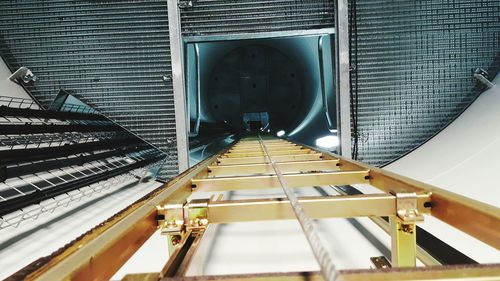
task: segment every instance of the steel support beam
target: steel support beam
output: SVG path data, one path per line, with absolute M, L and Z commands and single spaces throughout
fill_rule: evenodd
M 349 270 L 340 270 L 340 276 L 341 280 L 346 281 L 416 281 L 433 280 L 450 281 L 454 280 L 458 281 L 462 280 L 473 281 L 492 281 L 497 280 L 500 275 L 500 264 L 493 264 L 489 265 L 446 266 L 439 267 L 407 268 L 384 270 L 379 269 Z M 176 278 L 166 278 L 160 280 L 162 281 L 219 281 L 285 281 L 319 281 L 324 280 L 319 272 L 296 272 L 294 273 L 271 273 L 257 274 L 237 275 L 204 276 Z M 136 281 L 149 279 L 142 279 L 138 274 L 135 279 L 127 279 Z
M 258 156 L 254 157 L 250 157 L 230 158 L 218 158 L 217 162 L 221 165 L 225 165 L 248 164 L 258 164 L 269 163 L 268 157 L 263 156 Z M 273 157 L 274 161 L 279 163 L 280 162 L 291 162 L 304 161 L 317 160 L 321 160 L 323 154 L 319 153 L 308 153 L 310 154 L 286 155 L 282 155 Z
M 241 151 L 237 152 L 233 151 L 234 152 L 229 152 L 223 155 L 223 157 L 233 158 L 250 157 L 266 156 L 264 152 L 259 151 L 249 152 L 245 152 Z M 271 156 L 288 155 L 293 155 L 306 154 L 311 153 L 311 149 L 303 149 L 298 148 L 298 149 L 281 150 L 275 151 L 271 151 L 269 152 Z
M 439 219 L 498 249 L 500 249 L 500 228 L 498 223 L 500 220 L 500 208 L 477 201 L 446 190 L 442 189 L 384 170 L 361 163 L 336 156 L 324 154 L 324 159 L 340 159 L 340 170 L 353 170 L 366 169 L 370 166 L 370 184 L 385 192 L 396 193 L 415 192 L 419 193 L 426 192 L 432 192 L 432 215 Z
M 336 75 L 337 97 L 338 131 L 340 135 L 340 145 L 341 155 L 347 158 L 351 158 L 351 121 L 350 98 L 350 70 L 349 47 L 348 16 L 348 0 L 336 0 L 335 11 L 336 29 L 335 33 L 336 43 L 335 54 L 336 60 Z
M 256 176 L 238 177 L 216 178 L 195 179 L 191 180 L 193 191 L 198 192 L 223 191 L 247 189 L 256 189 L 277 188 L 281 186 L 276 175 L 271 175 L 269 176 Z M 319 173 L 295 174 L 288 174 L 284 175 L 289 187 L 293 188 L 298 187 L 336 185 L 345 185 L 349 183 L 366 184 L 368 183 L 369 170 L 363 170 L 361 171 L 329 172 Z
M 395 196 L 386 194 L 374 194 L 370 195 L 339 196 L 317 197 L 310 197 L 298 198 L 300 204 L 307 215 L 312 219 L 335 218 L 344 218 L 378 216 L 394 216 L 396 213 L 396 201 Z M 287 199 L 279 198 L 272 199 L 259 199 L 224 201 L 217 201 L 208 203 L 208 219 L 209 223 L 227 223 L 257 221 L 270 220 L 284 220 L 295 219 L 295 216 Z M 423 205 L 430 200 L 430 196 L 426 194 L 421 194 L 419 198 L 418 210 L 422 213 L 429 213 L 429 209 Z
M 239 176 L 257 174 L 275 174 L 271 164 L 265 163 L 263 164 L 221 165 L 208 167 L 208 177 Z M 318 160 L 316 161 L 285 162 L 277 163 L 277 165 L 283 173 L 297 173 L 319 171 L 335 171 L 339 169 L 337 165 L 338 160 Z
M 179 171 L 180 173 L 187 169 L 189 165 L 188 128 L 188 122 L 185 81 L 184 70 L 184 44 L 182 40 L 180 14 L 177 0 L 167 1 L 170 48 L 171 56 L 172 78 L 174 97 L 174 103 L 176 130 L 177 152 L 177 156 Z

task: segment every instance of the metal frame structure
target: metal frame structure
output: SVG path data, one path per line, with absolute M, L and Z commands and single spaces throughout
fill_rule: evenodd
M 178 1 L 167 1 L 168 7 L 168 15 L 171 59 L 172 71 L 172 78 L 174 94 L 174 106 L 175 110 L 177 150 L 178 168 L 179 172 L 185 171 L 189 167 L 188 126 L 188 122 L 186 94 L 186 86 L 184 72 L 185 68 L 184 63 L 184 44 L 182 40 L 181 29 L 180 12 L 178 4 Z
M 351 101 L 350 84 L 350 59 L 349 55 L 348 4 L 348 0 L 337 0 L 335 7 L 335 15 L 336 25 L 335 30 L 336 42 L 335 55 L 336 61 L 335 65 L 337 93 L 337 114 L 338 130 L 340 137 L 340 154 L 344 157 L 351 158 L 351 110 L 350 105 Z
M 379 222 L 390 233 L 392 255 L 390 264 L 382 258 L 373 259 L 377 269 L 363 270 L 337 270 L 337 280 L 497 280 L 500 275 L 500 264 L 479 265 L 469 264 L 458 266 L 439 265 L 432 255 L 417 245 L 417 229 L 415 224 L 423 221 L 423 215 L 431 215 L 500 250 L 500 209 L 495 207 L 398 175 L 335 155 L 325 153 L 281 139 L 258 140 L 250 138 L 241 140 L 224 151 L 196 165 L 145 197 L 56 252 L 31 264 L 11 277 L 31 280 L 107 280 L 138 250 L 145 241 L 159 229 L 167 236 L 170 246 L 170 257 L 163 268 L 154 273 L 128 275 L 122 280 L 177 280 L 182 277 L 186 280 L 304 280 L 322 280 L 322 275 L 316 272 L 235 276 L 183 277 L 189 267 L 193 265 L 193 257 L 202 238 L 206 235 L 212 235 L 211 226 L 216 224 L 253 221 L 294 219 L 293 209 L 288 200 L 282 198 L 239 200 L 223 200 L 219 197 L 187 201 L 191 194 L 206 191 L 222 191 L 240 189 L 277 187 L 284 182 L 278 176 L 284 178 L 288 187 L 317 186 L 330 186 L 343 190 L 342 186 L 357 183 L 370 184 L 386 193 L 380 194 L 366 194 L 299 198 L 298 203 L 310 219 L 335 218 L 369 217 L 376 221 L 381 217 L 389 217 L 389 223 Z M 417 258 L 427 265 L 433 265 L 425 268 L 415 268 Z M 312 156 L 305 161 L 303 155 Z

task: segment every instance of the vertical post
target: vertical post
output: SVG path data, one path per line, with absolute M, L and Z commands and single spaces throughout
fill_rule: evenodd
M 348 0 L 337 0 L 335 10 L 335 20 L 336 24 L 335 29 L 336 46 L 335 50 L 336 64 L 336 78 L 337 100 L 338 131 L 340 135 L 340 152 L 343 157 L 351 158 L 351 127 L 350 96 L 350 76 L 349 72 L 350 68 L 349 53 L 348 11 Z
M 174 103 L 176 127 L 177 151 L 179 172 L 182 172 L 187 169 L 189 165 L 187 123 L 187 110 L 185 81 L 184 70 L 184 48 L 181 33 L 180 11 L 179 9 L 177 0 L 168 0 L 167 2 L 169 29 L 169 34 L 173 85 L 174 97 Z
M 402 221 L 399 217 L 395 216 L 390 216 L 389 220 L 390 220 L 391 249 L 391 259 L 392 267 L 416 267 L 416 228 L 415 223 L 407 223 Z

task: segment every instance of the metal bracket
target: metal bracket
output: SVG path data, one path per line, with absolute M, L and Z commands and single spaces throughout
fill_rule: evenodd
M 376 269 L 385 269 L 392 268 L 392 266 L 385 256 L 380 256 L 376 257 L 371 257 L 370 259 Z
M 208 224 L 208 207 L 209 199 L 194 199 L 184 205 L 184 216 L 186 228 L 188 230 L 194 231 L 202 229 L 205 229 Z
M 178 2 L 178 6 L 180 9 L 184 9 L 193 7 L 195 0 L 179 0 Z
M 184 226 L 183 205 L 185 204 L 169 204 L 162 206 L 157 206 L 157 213 L 158 225 L 161 229 L 161 234 L 180 234 L 183 230 Z
M 489 75 L 487 71 L 481 68 L 477 68 L 474 72 L 474 76 L 477 80 L 483 84 L 489 89 L 494 87 L 494 84 L 488 79 Z
M 208 224 L 208 207 L 209 199 L 194 199 L 183 204 L 172 204 L 161 206 L 157 206 L 157 215 L 158 225 L 161 229 L 161 233 L 167 235 L 179 235 L 184 232 L 189 231 L 195 231 L 205 229 Z
M 403 223 L 408 223 L 412 224 L 423 221 L 424 217 L 419 213 L 417 203 L 418 203 L 417 198 L 418 200 L 416 193 L 396 193 L 396 206 L 397 216 L 401 219 Z
M 25 67 L 21 67 L 15 71 L 9 78 L 9 80 L 18 83 L 22 81 L 24 84 L 28 84 L 28 83 L 33 81 L 33 82 L 37 80 L 37 77 L 33 74 L 31 70 Z

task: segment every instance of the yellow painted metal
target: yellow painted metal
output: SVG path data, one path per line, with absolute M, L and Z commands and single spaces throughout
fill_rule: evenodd
M 395 216 L 389 216 L 389 224 L 391 239 L 391 263 L 393 267 L 416 267 L 416 228 L 415 223 L 407 223 L 402 221 L 399 217 Z
M 221 191 L 251 189 L 255 189 L 276 188 L 281 186 L 276 175 L 271 175 L 269 176 L 254 176 L 238 177 L 216 178 L 193 179 L 191 182 L 194 191 L 198 192 Z M 334 172 L 316 173 L 294 174 L 287 174 L 283 176 L 287 181 L 289 187 L 325 186 L 326 185 L 340 185 L 368 183 L 368 178 L 369 171 L 365 170 L 366 171 L 354 171 Z
M 370 195 L 339 196 L 317 197 L 307 197 L 299 198 L 299 202 L 308 217 L 315 219 L 330 218 L 345 218 L 375 216 L 393 216 L 396 212 L 396 199 L 393 195 L 387 194 L 374 194 Z M 288 200 L 281 198 L 273 199 L 258 199 L 242 200 L 210 202 L 208 205 L 208 219 L 209 223 L 226 223 L 269 220 L 281 220 L 296 219 Z M 418 196 L 419 200 L 418 206 L 421 213 L 429 213 L 430 211 L 423 204 L 431 199 L 429 195 L 423 194 Z
M 348 281 L 425 281 L 429 280 L 440 281 L 498 281 L 500 274 L 500 264 L 494 264 L 492 265 L 471 265 L 449 266 L 443 266 L 419 268 L 396 268 L 381 270 L 373 269 L 341 270 L 339 280 Z M 184 277 L 182 281 L 282 281 L 319 281 L 324 280 L 319 272 L 293 272 L 289 273 L 271 273 L 251 274 L 231 275 Z M 180 279 L 166 278 L 160 281 L 177 281 Z M 132 279 L 138 281 L 141 279 Z
M 271 164 L 243 164 L 241 165 L 228 165 L 208 166 L 208 177 L 238 176 L 257 174 L 275 174 Z M 283 173 L 294 173 L 318 171 L 335 171 L 339 169 L 337 165 L 338 160 L 319 160 L 315 161 L 286 162 L 276 164 Z
M 358 162 L 346 159 L 336 155 L 323 154 L 323 159 L 339 159 L 340 170 L 370 169 L 370 185 L 376 187 L 385 192 L 397 193 L 414 192 L 420 193 L 425 192 L 432 192 L 432 215 L 437 218 L 478 239 L 500 250 L 500 208 L 480 202 L 446 190 L 421 182 L 387 171 Z
M 311 149 L 302 149 L 298 148 L 300 149 L 286 150 L 274 151 L 270 151 L 270 155 L 272 156 L 285 155 L 293 155 L 306 154 L 311 153 Z M 223 155 L 223 157 L 235 158 L 248 157 L 265 156 L 265 152 L 241 152 L 237 151 L 239 152 L 229 152 Z
M 225 165 L 248 164 L 270 163 L 266 156 L 258 156 L 256 157 L 252 157 L 230 158 L 218 158 L 217 160 L 218 164 Z M 282 155 L 273 157 L 274 161 L 279 163 L 280 162 L 292 162 L 303 161 L 318 160 L 322 159 L 322 153 L 308 153 L 310 154 L 286 155 Z
M 303 147 L 293 144 L 290 145 L 284 145 L 268 146 L 268 150 L 271 151 L 277 151 L 288 150 L 299 149 Z M 230 152 L 261 152 L 263 151 L 262 147 L 256 146 L 255 147 L 251 147 L 235 148 L 229 149 Z
M 258 145 L 243 145 L 239 146 L 235 146 L 231 148 L 231 151 L 242 150 L 262 150 L 262 147 Z M 266 146 L 269 148 L 275 149 L 276 148 L 281 148 L 285 149 L 287 148 L 291 149 L 300 148 L 302 147 L 294 144 L 270 144 Z
M 194 184 L 194 191 L 214 191 L 278 187 L 279 185 L 266 156 L 233 157 L 223 157 L 219 154 L 180 175 L 155 192 L 133 204 L 123 211 L 52 255 L 22 270 L 14 279 L 41 280 L 71 279 L 76 280 L 108 280 L 125 262 L 154 232 L 157 226 L 156 205 L 183 203 L 192 193 Z M 264 140 L 269 151 L 286 151 L 307 148 L 314 152 L 306 154 L 280 155 L 271 157 L 278 163 L 278 167 L 285 172 L 286 181 L 290 187 L 368 183 L 388 193 L 406 193 L 417 192 L 418 196 L 417 213 L 429 213 L 446 222 L 500 250 L 500 209 L 408 178 L 335 155 L 317 152 L 313 149 L 282 140 Z M 371 216 L 391 216 L 391 222 L 387 228 L 393 238 L 393 265 L 397 267 L 387 271 L 340 271 L 343 281 L 372 280 L 497 280 L 500 275 L 500 265 L 491 265 L 456 267 L 432 267 L 422 270 L 413 268 L 419 248 L 415 248 L 415 231 L 411 232 L 407 222 L 400 221 L 396 216 L 398 212 L 394 196 L 387 194 L 360 197 L 302 198 L 300 203 L 311 218 Z M 285 199 L 261 199 L 257 200 L 210 202 L 206 213 L 208 223 L 228 223 L 238 221 L 248 221 L 292 218 L 291 208 Z M 226 280 L 283 280 L 303 280 L 304 276 L 309 280 L 321 280 L 321 276 L 314 273 L 300 275 L 288 274 L 241 276 L 234 279 L 230 276 L 220 277 Z M 263 153 L 258 139 L 242 141 L 231 148 L 231 153 Z M 240 176 L 249 174 L 271 174 L 266 176 Z M 145 274 L 144 278 L 151 278 L 152 274 Z M 331 169 L 337 169 L 341 171 L 333 173 Z
M 440 265 L 442 264 L 431 255 L 418 245 L 417 246 L 416 251 L 417 257 L 424 265 L 429 266 L 433 266 Z M 391 234 L 390 229 L 389 222 L 380 217 L 371 216 L 370 219 L 372 221 L 376 224 L 389 235 Z M 331 187 L 337 192 L 342 195 L 347 195 L 343 190 L 338 188 L 334 186 Z M 419 207 L 421 203 L 419 201 L 418 205 Z M 430 212 L 430 207 L 429 210 Z

